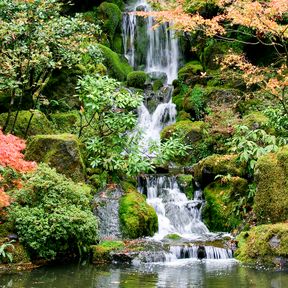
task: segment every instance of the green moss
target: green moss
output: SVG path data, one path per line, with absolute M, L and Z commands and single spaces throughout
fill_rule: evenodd
M 169 234 L 165 236 L 166 239 L 173 240 L 180 240 L 181 238 L 182 237 L 177 234 Z
M 157 215 L 155 211 L 151 206 L 146 203 L 144 196 L 137 191 L 131 184 L 127 183 L 123 183 L 122 185 L 125 195 L 120 199 L 119 216 L 121 225 L 121 229 L 124 236 L 125 237 L 133 239 L 145 236 L 153 236 L 154 233 L 158 231 L 158 222 Z
M 8 221 L 7 222 L 1 223 L 0 226 L 0 238 L 4 237 L 4 238 L 8 235 L 14 232 L 14 227 L 12 222 Z
M 288 252 L 288 223 L 277 223 L 279 224 L 266 225 L 262 225 L 254 227 L 248 232 L 242 232 L 237 238 L 238 244 L 238 248 L 235 253 L 236 258 L 241 261 L 247 263 L 257 264 L 268 265 L 276 266 L 281 268 L 281 260 L 285 258 L 287 262 Z
M 132 71 L 134 72 L 130 72 L 127 76 L 127 83 L 128 87 L 133 87 L 143 89 L 147 78 L 147 74 L 143 71 Z
M 178 122 L 187 120 L 191 120 L 191 115 L 188 113 L 184 111 L 181 111 L 177 113 L 176 121 Z
M 91 246 L 92 259 L 93 263 L 110 262 L 112 259 L 110 253 L 110 252 L 115 251 L 116 251 L 123 248 L 124 247 L 124 243 L 121 241 L 109 241 L 105 240 L 107 241 L 102 241 L 100 244 Z
M 106 2 L 115 4 L 116 5 L 117 5 L 120 10 L 123 11 L 125 7 L 124 1 L 122 0 L 107 0 Z
M 158 79 L 153 82 L 153 87 L 152 87 L 154 92 L 158 91 L 163 85 L 163 81 L 160 79 Z
M 27 134 L 28 136 L 46 133 L 49 134 L 53 133 L 53 129 L 51 124 L 43 113 L 37 110 L 33 110 L 33 117 Z M 30 111 L 19 111 L 19 112 L 16 123 L 14 129 L 14 133 L 15 135 L 23 138 L 25 135 L 26 130 L 31 116 L 32 115 Z M 10 119 L 8 127 L 7 127 L 6 131 L 10 131 L 14 122 L 16 114 L 16 112 L 13 112 Z M 7 117 L 9 113 L 2 113 L 4 114 L 0 114 L 0 127 L 4 125 Z
M 193 14 L 197 12 L 198 13 L 202 16 L 207 17 L 216 16 L 219 9 L 215 0 L 195 0 L 193 1 L 188 1 L 189 5 L 187 5 L 187 12 Z
M 178 71 L 178 76 L 179 80 L 185 81 L 186 80 L 196 75 L 198 75 L 203 71 L 203 67 L 199 61 L 195 61 L 195 60 L 189 62 Z
M 170 138 L 173 134 L 176 134 L 180 136 L 180 137 L 184 137 L 185 143 L 190 144 L 199 140 L 202 138 L 202 132 L 205 124 L 201 121 L 197 121 L 193 122 L 189 120 L 184 120 L 186 121 L 180 121 L 173 124 L 165 127 L 161 132 L 161 139 L 166 139 Z
M 19 243 L 16 243 L 12 245 L 14 245 L 14 249 L 11 250 L 11 251 L 13 258 L 13 263 L 26 263 L 30 262 L 30 257 L 27 251 L 23 245 Z
M 123 42 L 122 38 L 120 34 L 116 34 L 113 39 L 111 45 L 112 50 L 119 54 L 123 54 L 124 53 L 123 50 Z
M 254 111 L 243 117 L 243 121 L 242 124 L 250 128 L 250 129 L 254 129 L 263 128 L 267 124 L 269 120 L 267 116 L 265 116 L 262 112 L 256 111 Z
M 195 180 L 205 186 L 210 183 L 214 181 L 214 178 L 218 175 L 227 175 L 243 177 L 246 172 L 245 165 L 238 162 L 238 155 L 220 155 L 214 154 L 200 161 L 200 162 L 193 166 L 194 172 L 194 176 Z
M 33 160 L 33 161 L 46 163 L 53 167 L 55 167 L 57 171 L 76 181 L 83 181 L 84 179 L 85 167 L 82 159 L 80 147 L 81 145 L 79 141 L 75 135 L 69 134 L 62 134 L 58 135 L 38 135 L 31 138 L 26 149 L 25 158 L 28 160 Z
M 112 3 L 104 2 L 102 2 L 98 8 L 97 10 L 98 18 L 103 21 L 103 25 L 102 27 L 103 31 L 107 34 L 109 39 L 112 40 L 114 37 L 116 30 L 120 28 L 120 25 L 122 17 L 121 11 L 118 6 Z
M 177 183 L 178 183 L 180 187 L 186 195 L 188 199 L 193 199 L 194 194 L 193 177 L 192 175 L 182 174 L 178 175 L 177 176 Z
M 255 197 L 254 211 L 255 211 L 259 223 L 274 223 L 288 220 L 288 146 L 285 146 L 276 153 L 270 153 L 259 158 L 255 168 L 255 179 L 257 186 Z
M 80 116 L 78 112 L 76 111 L 72 111 L 70 112 L 66 112 L 51 114 L 49 115 L 57 130 L 61 133 L 74 133 L 76 134 L 79 130 L 80 120 Z
M 221 181 L 213 182 L 206 186 L 204 190 L 205 204 L 202 216 L 206 225 L 210 231 L 227 231 L 229 232 L 237 227 L 242 221 L 240 213 L 239 213 L 242 208 L 239 204 L 241 197 L 245 197 L 247 190 L 248 185 L 247 180 L 239 177 L 232 177 L 225 182 Z
M 132 70 L 131 66 L 128 64 L 126 60 L 120 58 L 117 53 L 113 52 L 112 50 L 105 46 L 100 44 L 98 44 L 98 46 L 102 52 L 103 57 L 104 59 L 103 64 L 107 67 L 108 75 L 117 79 L 121 81 L 125 81 L 128 73 L 130 73 Z

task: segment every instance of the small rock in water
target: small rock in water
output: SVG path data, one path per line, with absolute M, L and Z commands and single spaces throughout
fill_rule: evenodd
M 199 246 L 197 252 L 197 258 L 201 260 L 202 260 L 202 259 L 207 257 L 206 251 L 204 246 Z

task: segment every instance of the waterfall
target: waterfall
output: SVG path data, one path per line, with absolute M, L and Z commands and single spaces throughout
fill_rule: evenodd
M 124 12 L 122 26 L 123 34 L 124 54 L 130 65 L 136 69 L 139 69 L 144 66 L 146 72 L 164 72 L 167 76 L 167 83 L 171 84 L 173 80 L 177 78 L 179 53 L 178 41 L 174 30 L 169 28 L 171 24 L 167 23 L 161 24 L 155 30 L 153 27 L 155 23 L 152 17 L 143 18 L 128 12 L 139 11 L 151 11 L 151 8 L 145 0 L 141 1 L 141 0 L 127 8 L 128 10 L 126 14 Z
M 166 79 L 166 86 L 162 87 L 159 91 L 154 91 L 146 87 L 144 95 L 144 101 L 138 109 L 138 128 L 143 135 L 139 145 L 145 153 L 147 153 L 150 141 L 160 142 L 160 132 L 166 126 L 175 122 L 176 118 L 176 106 L 172 102 L 172 93 L 173 89 L 171 85 L 172 81 L 177 78 L 179 54 L 178 40 L 173 29 L 170 29 L 171 23 L 160 24 L 156 29 L 153 29 L 154 21 L 152 17 L 143 18 L 128 12 L 135 11 L 152 11 L 146 0 L 139 0 L 127 8 L 127 12 L 123 16 L 123 34 L 124 54 L 131 66 L 136 70 L 145 70 L 152 81 L 158 79 Z M 226 259 L 232 257 L 232 250 L 210 246 L 191 245 L 191 241 L 196 243 L 197 241 L 204 242 L 211 239 L 209 238 L 211 234 L 201 219 L 201 212 L 204 202 L 202 198 L 202 191 L 199 189 L 195 191 L 193 200 L 188 200 L 186 196 L 180 189 L 175 177 L 171 176 L 147 175 L 139 179 L 139 191 L 147 196 L 147 203 L 154 207 L 158 217 L 159 228 L 158 232 L 153 238 L 156 240 L 161 240 L 168 234 L 177 234 L 184 238 L 189 240 L 190 245 L 177 244 L 170 247 L 170 252 L 161 259 L 166 257 L 166 261 L 170 261 L 187 258 Z M 156 107 L 151 108 L 151 102 L 155 103 Z
M 194 200 L 188 200 L 185 194 L 181 192 L 175 177 L 169 176 L 163 176 L 151 175 L 144 178 L 139 186 L 139 190 L 143 193 L 147 195 L 147 202 L 154 207 L 158 217 L 159 228 L 158 232 L 155 236 L 156 239 L 161 239 L 167 235 L 176 233 L 190 239 L 197 239 L 198 236 L 209 232 L 209 230 L 201 220 L 201 211 L 203 203 L 201 190 L 197 190 L 194 194 Z

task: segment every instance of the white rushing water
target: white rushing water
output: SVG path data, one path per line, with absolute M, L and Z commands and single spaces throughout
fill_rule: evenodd
M 154 238 L 158 239 L 162 239 L 168 234 L 176 233 L 186 238 L 197 240 L 199 236 L 209 232 L 209 230 L 201 220 L 201 211 L 203 202 L 201 190 L 197 190 L 194 194 L 194 200 L 188 200 L 185 194 L 181 192 L 175 177 L 169 176 L 147 176 L 145 180 L 145 185 L 147 196 L 147 201 L 155 210 L 158 217 L 159 229 Z M 139 187 L 140 191 L 144 194 L 144 187 Z
M 136 69 L 144 65 L 146 72 L 164 72 L 167 76 L 167 83 L 171 84 L 173 80 L 177 78 L 179 53 L 178 40 L 173 29 L 169 29 L 171 24 L 167 23 L 159 25 L 156 29 L 152 28 L 155 24 L 152 17 L 143 18 L 139 17 L 132 13 L 125 13 L 123 16 L 123 21 L 122 25 L 123 29 L 124 54 L 130 65 Z M 128 8 L 129 12 L 142 10 L 147 11 L 151 11 L 151 8 L 145 0 L 140 0 L 133 4 Z M 147 46 L 142 49 L 147 51 L 146 55 L 142 55 L 144 59 L 136 60 L 138 51 L 137 50 L 137 44 L 141 41 Z M 139 25 L 145 26 L 142 29 L 147 35 L 140 34 Z M 143 38 L 141 40 L 137 37 Z
M 167 84 L 171 84 L 173 80 L 177 78 L 179 55 L 179 50 L 178 41 L 174 30 L 170 29 L 171 23 L 160 24 L 156 29 L 153 29 L 154 21 L 152 17 L 143 18 L 139 17 L 132 13 L 124 13 L 123 18 L 123 31 L 124 53 L 130 65 L 136 70 L 145 70 L 152 78 L 156 75 L 163 75 L 167 76 Z M 202 193 L 200 189 L 194 192 L 194 200 L 188 200 L 185 194 L 180 190 L 175 177 L 151 175 L 145 177 L 145 180 L 139 185 L 139 189 L 142 193 L 147 195 L 147 202 L 154 207 L 158 217 L 159 228 L 158 232 L 153 238 L 156 240 L 161 240 L 168 234 L 178 234 L 182 237 L 191 241 L 202 241 L 209 238 L 207 235 L 211 234 L 201 219 L 201 212 L 203 204 Z M 153 91 L 146 100 L 138 109 L 138 128 L 142 133 L 140 144 L 144 153 L 148 153 L 149 141 L 160 143 L 160 132 L 166 126 L 174 123 L 176 119 L 176 106 L 172 102 L 172 94 L 173 90 L 172 86 L 167 85 L 164 90 L 166 92 L 158 91 Z M 167 262 L 172 262 L 178 259 L 183 259 L 187 258 L 196 259 L 227 259 L 232 257 L 232 250 L 220 248 L 210 246 L 184 245 L 171 246 L 170 252 L 165 256 Z M 127 12 L 136 11 L 151 11 L 151 8 L 145 0 L 141 0 L 134 3 L 127 8 Z M 148 109 L 147 101 L 152 98 L 158 104 L 156 108 L 152 109 Z

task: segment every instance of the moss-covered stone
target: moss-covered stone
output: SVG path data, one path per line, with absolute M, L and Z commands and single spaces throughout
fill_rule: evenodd
M 12 242 L 8 242 L 10 243 L 5 250 L 6 253 L 10 253 L 12 261 L 12 263 L 18 263 L 16 264 L 26 263 L 30 262 L 30 258 L 28 253 L 23 245 L 18 242 L 14 242 L 16 241 Z M 10 261 L 8 257 L 1 257 L 0 262 L 1 263 L 7 264 L 11 262 Z M 0 246 L 3 244 L 7 243 L 7 238 L 1 238 L 0 236 Z
M 103 64 L 107 67 L 108 75 L 117 79 L 121 81 L 125 81 L 128 73 L 132 72 L 132 67 L 128 64 L 127 60 L 120 58 L 117 53 L 113 52 L 112 50 L 105 46 L 100 44 L 98 44 L 98 46 L 102 52 L 102 55 L 104 59 Z
M 159 79 L 158 79 L 153 82 L 153 86 L 152 87 L 154 92 L 158 91 L 163 85 L 164 84 L 163 80 Z
M 203 121 L 197 121 L 193 122 L 189 120 L 184 120 L 186 121 L 180 121 L 173 124 L 165 127 L 161 132 L 161 138 L 162 140 L 170 138 L 173 134 L 176 134 L 180 136 L 180 137 L 184 137 L 184 142 L 185 140 L 186 144 L 190 144 L 195 142 L 201 139 L 203 135 L 202 136 L 203 129 L 205 125 Z
M 112 261 L 112 258 L 110 253 L 113 251 L 118 251 L 118 250 L 123 248 L 124 247 L 124 243 L 121 241 L 115 241 L 117 240 L 112 241 L 104 240 L 106 241 L 102 241 L 100 244 L 91 246 L 92 262 L 95 263 L 103 263 Z
M 165 239 L 174 240 L 180 240 L 181 238 L 181 236 L 177 234 L 169 234 L 165 236 Z
M 288 220 L 288 150 L 288 146 L 285 146 L 276 153 L 270 153 L 259 158 L 256 164 L 255 171 L 255 179 L 257 186 L 255 197 L 254 211 L 255 211 L 257 219 L 259 223 L 274 223 Z
M 225 180 L 217 181 L 213 182 L 206 186 L 204 190 L 205 204 L 202 215 L 205 223 L 210 231 L 224 231 L 229 232 L 240 224 L 242 220 L 239 212 L 242 208 L 240 204 L 240 199 L 246 195 L 248 184 L 247 180 L 239 177 L 229 177 Z
M 245 263 L 257 264 L 266 265 L 270 265 L 279 268 L 287 268 L 288 264 L 288 223 L 276 223 L 278 224 L 262 225 L 254 227 L 248 232 L 243 232 L 237 237 L 238 243 L 238 248 L 235 253 L 236 258 L 241 261 Z
M 19 111 L 18 115 L 13 132 L 15 135 L 23 138 L 25 136 L 27 127 L 31 116 L 33 112 L 32 120 L 30 124 L 27 136 L 30 136 L 40 134 L 45 134 L 45 133 L 49 134 L 53 133 L 53 126 L 42 112 L 37 110 L 33 110 L 33 111 L 34 112 L 26 111 Z M 9 124 L 6 130 L 7 131 L 11 131 L 16 116 L 16 112 L 13 112 L 10 117 Z M 7 117 L 9 113 L 2 113 L 4 114 L 0 114 L 0 127 L 4 125 Z
M 115 34 L 115 33 L 118 29 L 120 33 L 120 25 L 122 17 L 122 15 L 121 11 L 117 5 L 113 3 L 103 2 L 99 5 L 99 6 L 97 10 L 98 17 L 103 23 L 102 28 L 103 30 L 107 35 L 111 42 L 113 41 Z
M 178 78 L 183 81 L 184 81 L 196 75 L 199 75 L 201 71 L 202 73 L 203 71 L 203 67 L 199 61 L 194 60 L 189 62 L 178 71 Z
M 247 115 L 246 114 L 243 118 L 242 124 L 250 128 L 251 129 L 256 129 L 263 128 L 267 124 L 269 120 L 267 116 L 265 116 L 262 112 L 256 111 L 254 112 L 252 112 Z
M 49 115 L 52 121 L 56 127 L 57 131 L 59 131 L 61 133 L 75 133 L 79 132 L 80 118 L 80 116 L 78 112 L 76 111 L 72 111 L 70 112 L 66 112 L 51 114 Z
M 214 181 L 215 177 L 218 175 L 222 175 L 224 176 L 230 174 L 231 176 L 235 176 L 244 177 L 246 170 L 244 164 L 240 164 L 237 159 L 237 155 L 220 155 L 214 154 L 200 161 L 200 162 L 193 166 L 194 175 L 195 181 L 199 183 L 204 187 L 210 183 Z
M 188 113 L 184 111 L 181 111 L 177 113 L 177 117 L 176 118 L 177 122 L 188 120 L 191 120 L 191 115 Z
M 125 195 L 120 199 L 119 216 L 121 225 L 121 229 L 124 236 L 125 237 L 133 239 L 145 236 L 153 236 L 158 230 L 158 220 L 157 215 L 153 207 L 147 204 L 143 195 L 138 192 L 131 184 L 126 183 L 122 185 Z
M 193 176 L 191 175 L 183 174 L 179 174 L 181 175 L 177 175 L 177 183 L 178 183 L 180 187 L 186 195 L 188 199 L 193 199 L 194 193 Z
M 49 164 L 52 167 L 56 168 L 57 172 L 65 175 L 75 181 L 83 181 L 85 173 L 85 167 L 82 158 L 80 149 L 80 145 L 79 141 L 75 135 L 69 134 L 62 134 L 58 135 L 38 135 L 31 138 L 26 149 L 25 158 L 28 160 L 32 160 L 37 162 L 41 162 Z
M 138 88 L 143 89 L 147 78 L 147 74 L 143 71 L 132 71 L 134 72 L 130 72 L 127 76 L 127 86 L 130 87 Z
M 4 237 L 4 238 L 8 236 L 9 234 L 13 233 L 14 229 L 13 223 L 9 221 L 7 221 L 5 222 L 0 224 L 0 238 Z

